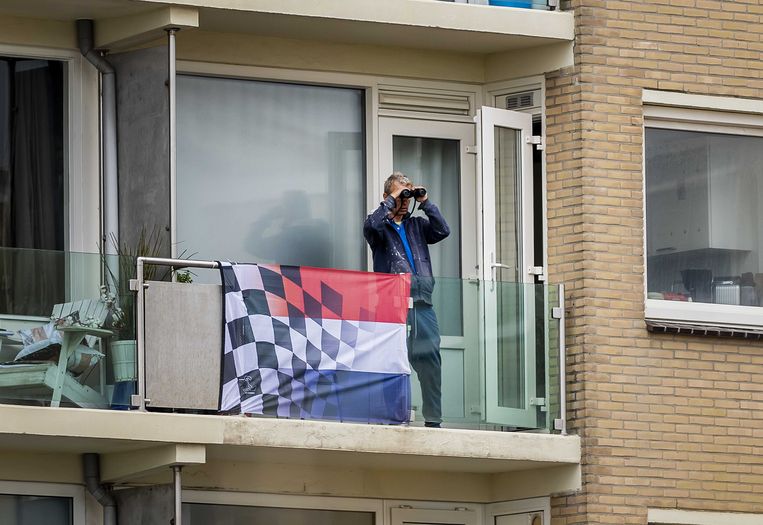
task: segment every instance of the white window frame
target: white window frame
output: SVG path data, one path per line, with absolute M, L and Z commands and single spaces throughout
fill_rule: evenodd
M 65 220 L 65 250 L 97 253 L 97 244 L 100 234 L 98 162 L 98 92 L 97 71 L 76 51 L 51 48 L 1 44 L 0 55 L 31 59 L 64 61 L 64 91 L 65 95 L 64 116 L 64 165 L 66 185 L 64 198 Z
M 763 137 L 763 101 L 673 93 L 645 90 L 643 94 L 644 112 L 644 136 L 647 128 L 681 130 Z M 647 298 L 646 234 L 646 145 L 644 140 L 643 160 L 644 232 L 643 245 L 645 276 L 644 282 L 645 316 L 647 320 L 680 322 L 701 325 L 725 326 L 739 328 L 759 328 L 763 323 L 763 307 L 683 302 Z
M 691 511 L 672 509 L 656 509 L 650 508 L 648 511 L 648 516 L 647 520 L 650 525 L 670 524 L 671 525 L 758 525 L 763 522 L 763 514 L 755 514 L 701 511 Z
M 0 44 L 0 55 L 27 59 L 54 60 L 64 62 L 63 86 L 65 99 L 64 108 L 64 171 L 65 183 L 63 199 L 64 213 L 64 251 L 94 254 L 86 258 L 99 265 L 98 249 L 101 227 L 100 229 L 99 133 L 98 117 L 99 111 L 98 84 L 98 72 L 77 51 L 35 46 Z M 67 269 L 67 295 L 71 289 L 81 291 L 89 286 L 96 295 L 100 278 L 94 279 L 89 267 L 85 269 L 82 264 Z M 24 316 L 3 314 L 2 318 L 6 323 L 6 328 L 15 329 L 48 320 L 48 316 Z
M 82 486 L 50 483 L 24 482 L 0 481 L 0 494 L 7 495 L 60 497 L 72 499 L 72 524 L 78 524 L 86 523 L 85 498 L 85 488 Z

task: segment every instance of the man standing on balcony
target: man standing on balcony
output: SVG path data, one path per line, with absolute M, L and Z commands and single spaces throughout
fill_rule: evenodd
M 432 304 L 434 282 L 428 246 L 447 238 L 451 231 L 439 210 L 428 198 L 423 188 L 414 195 L 406 197 L 407 193 L 417 190 L 404 174 L 395 171 L 384 183 L 383 201 L 366 219 L 364 225 L 364 237 L 372 249 L 374 271 L 388 273 L 412 273 L 411 293 L 413 305 L 408 315 L 409 333 L 407 343 L 409 361 L 416 372 L 421 385 L 423 402 L 422 410 L 426 426 L 439 428 L 441 424 L 441 365 L 439 328 Z M 409 207 L 412 197 L 428 218 L 410 216 Z

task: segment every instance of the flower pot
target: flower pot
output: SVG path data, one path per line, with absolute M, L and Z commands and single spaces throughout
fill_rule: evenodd
M 110 343 L 110 355 L 112 363 L 115 383 L 127 381 L 134 381 L 137 379 L 136 364 L 136 350 L 137 342 L 134 340 L 115 341 Z

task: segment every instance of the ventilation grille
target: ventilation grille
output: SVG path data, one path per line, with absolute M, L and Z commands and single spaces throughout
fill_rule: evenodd
M 386 89 L 381 89 L 379 93 L 379 109 L 386 110 L 406 111 L 469 116 L 471 107 L 469 95 L 415 93 Z
M 534 92 L 527 92 L 518 94 L 510 95 L 506 97 L 506 109 L 513 110 L 519 110 L 533 107 L 535 106 L 534 99 Z

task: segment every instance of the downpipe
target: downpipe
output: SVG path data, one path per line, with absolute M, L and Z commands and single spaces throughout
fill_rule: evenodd
M 118 198 L 117 128 L 116 89 L 116 77 L 114 68 L 99 52 L 94 49 L 94 28 L 93 21 L 88 19 L 78 19 L 76 23 L 78 44 L 81 54 L 101 73 L 101 99 L 102 113 L 101 117 L 102 139 L 102 174 L 103 196 L 103 236 L 102 240 L 104 253 L 108 255 L 115 255 L 119 231 Z
M 116 502 L 110 490 L 103 486 L 100 480 L 99 459 L 99 455 L 95 453 L 87 453 L 83 455 L 83 467 L 85 484 L 87 489 L 93 496 L 103 507 L 103 525 L 117 525 L 117 509 Z

